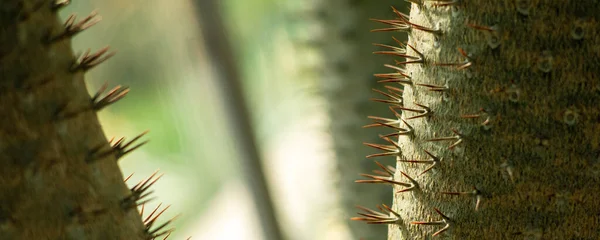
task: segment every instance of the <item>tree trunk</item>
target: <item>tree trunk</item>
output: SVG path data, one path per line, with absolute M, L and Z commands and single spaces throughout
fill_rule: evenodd
M 434 236 L 450 239 L 595 239 L 600 235 L 600 184 L 600 82 L 598 78 L 600 66 L 600 26 L 597 14 L 600 10 L 598 1 L 514 0 L 490 1 L 413 1 L 409 17 L 398 12 L 395 20 L 384 26 L 409 33 L 408 47 L 387 50 L 399 57 L 395 79 L 388 84 L 400 83 L 404 86 L 403 103 L 393 105 L 405 122 L 388 120 L 389 124 L 400 124 L 402 136 L 387 139 L 389 146 L 382 149 L 390 155 L 397 157 L 396 170 L 393 179 L 382 179 L 394 185 L 394 202 L 390 209 L 382 206 L 379 214 L 371 212 L 358 219 L 373 223 L 388 223 L 389 239 L 428 239 Z
M 376 2 L 369 0 L 330 0 L 328 1 L 312 1 L 308 11 L 301 13 L 299 23 L 300 29 L 305 30 L 315 27 L 320 29 L 304 39 L 298 39 L 298 43 L 306 45 L 315 50 L 323 63 L 303 71 L 317 74 L 321 85 L 331 123 L 328 129 L 332 136 L 335 157 L 340 178 L 336 184 L 341 193 L 341 202 L 344 219 L 348 219 L 352 213 L 356 211 L 355 205 L 373 205 L 381 203 L 391 204 L 391 195 L 387 186 L 369 186 L 369 184 L 355 184 L 356 179 L 365 179 L 356 173 L 370 174 L 378 169 L 377 164 L 363 160 L 369 149 L 362 147 L 362 141 L 377 141 L 377 129 L 362 127 L 371 123 L 366 115 L 380 115 L 387 112 L 387 106 L 370 106 L 369 97 L 381 98 L 381 95 L 371 90 L 377 85 L 372 73 L 384 71 L 383 64 L 388 60 L 374 56 L 372 52 L 377 48 L 371 45 L 375 42 L 392 43 L 391 39 L 384 35 L 369 34 L 370 30 L 378 25 L 368 18 L 386 19 L 395 16 L 392 12 L 380 10 L 393 4 L 404 9 L 410 5 L 403 3 L 397 4 L 397 0 L 380 0 Z M 348 221 L 347 223 L 353 239 L 384 239 L 388 230 L 383 226 L 366 226 L 359 223 Z
M 120 141 L 111 146 L 107 140 L 98 121 L 96 112 L 123 97 L 127 92 L 127 88 L 116 88 L 113 92 L 90 98 L 84 82 L 84 73 L 113 54 L 104 50 L 77 58 L 71 50 L 70 38 L 95 22 L 94 18 L 63 24 L 57 16 L 57 11 L 66 5 L 69 1 L 4 0 L 0 5 L 0 108 L 2 115 L 0 119 L 0 203 L 0 235 L 2 239 L 153 239 L 159 232 L 147 229 L 138 213 L 137 207 L 151 182 L 149 181 L 128 190 L 116 161 L 136 146 Z

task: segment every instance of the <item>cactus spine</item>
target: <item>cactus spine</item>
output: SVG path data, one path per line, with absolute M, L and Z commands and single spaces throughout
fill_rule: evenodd
M 379 211 L 367 209 L 355 220 L 388 224 L 388 239 L 428 239 L 435 236 L 444 239 L 595 239 L 600 232 L 599 221 L 600 170 L 600 79 L 600 24 L 597 16 L 600 6 L 597 1 L 512 0 L 492 1 L 459 0 L 437 1 L 412 0 L 410 15 L 395 9 L 396 18 L 381 22 L 394 31 L 406 32 L 410 38 L 407 43 L 399 42 L 396 48 L 387 47 L 388 54 L 398 58 L 385 85 L 403 86 L 402 102 L 391 106 L 403 119 L 380 120 L 385 123 L 400 128 L 398 137 L 386 137 L 386 146 L 370 145 L 397 159 L 393 178 L 379 178 L 394 185 L 394 204 L 381 206 Z M 387 164 L 392 159 L 380 159 Z

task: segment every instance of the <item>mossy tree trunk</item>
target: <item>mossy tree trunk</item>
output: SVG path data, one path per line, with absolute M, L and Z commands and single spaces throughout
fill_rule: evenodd
M 63 25 L 56 12 L 69 1 L 23 0 L 3 0 L 0 7 L 0 128 L 0 239 L 152 239 L 160 233 L 148 229 L 152 224 L 145 226 L 137 210 L 137 206 L 151 182 L 147 182 L 131 189 L 126 186 L 117 163 L 118 159 L 136 146 L 120 141 L 112 145 L 107 140 L 98 121 L 96 112 L 123 97 L 127 92 L 127 88 L 117 88 L 112 93 L 102 94 L 93 98 L 88 94 L 84 80 L 84 73 L 110 56 L 110 52 L 103 50 L 77 58 L 71 50 L 70 38 L 95 22 L 95 18 L 74 20 Z
M 409 15 L 398 14 L 391 27 L 409 33 L 408 47 L 397 49 L 399 71 L 406 76 L 399 76 L 404 87 L 403 102 L 394 108 L 403 114 L 399 127 L 413 130 L 396 138 L 389 138 L 389 154 L 398 157 L 393 181 L 402 182 L 394 184 L 394 202 L 390 209 L 382 208 L 383 215 L 369 215 L 362 220 L 389 223 L 389 239 L 428 239 L 434 236 L 445 239 L 596 239 L 600 234 L 600 154 L 600 26 L 598 16 L 600 5 L 597 1 L 516 0 L 488 1 L 423 1 L 415 0 Z

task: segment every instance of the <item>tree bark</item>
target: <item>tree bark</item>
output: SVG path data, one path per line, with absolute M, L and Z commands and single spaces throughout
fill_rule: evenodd
M 424 1 L 414 0 L 408 17 L 399 13 L 390 27 L 409 33 L 408 47 L 396 51 L 398 71 L 407 76 L 398 76 L 404 89 L 402 106 L 395 106 L 406 122 L 396 126 L 412 131 L 395 138 L 389 138 L 387 152 L 397 159 L 394 189 L 394 202 L 391 209 L 381 208 L 384 215 L 369 215 L 362 220 L 389 224 L 389 239 L 428 239 L 435 236 L 445 239 L 595 239 L 600 233 L 600 201 L 600 173 L 600 82 L 598 78 L 600 66 L 600 24 L 597 16 L 600 6 L 597 1 L 512 0 L 494 1 Z
M 121 98 L 127 92 L 126 88 L 116 89 L 116 95 L 108 94 L 108 98 L 90 98 L 84 82 L 84 72 L 111 56 L 109 52 L 100 52 L 78 60 L 71 50 L 70 38 L 79 32 L 77 28 L 68 29 L 59 19 L 56 12 L 65 5 L 64 1 L 4 0 L 0 5 L 0 111 L 2 115 L 0 120 L 0 237 L 5 239 L 152 239 L 155 234 L 144 225 L 137 210 L 142 190 L 131 191 L 125 184 L 116 160 L 130 150 L 120 148 L 123 144 L 111 147 L 104 134 L 95 112 Z M 81 20 L 75 18 L 75 25 Z

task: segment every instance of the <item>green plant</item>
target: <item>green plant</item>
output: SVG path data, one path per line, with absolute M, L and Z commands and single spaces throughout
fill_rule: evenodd
M 130 189 L 125 185 L 117 161 L 146 142 L 137 143 L 142 134 L 129 141 L 123 139 L 107 141 L 97 118 L 97 112 L 123 98 L 129 92 L 128 88 L 118 86 L 105 93 L 106 85 L 92 96 L 88 94 L 84 80 L 84 74 L 113 55 L 107 47 L 95 52 L 88 51 L 79 57 L 73 55 L 70 39 L 99 21 L 94 14 L 80 20 L 73 14 L 62 24 L 56 12 L 68 5 L 69 1 L 23 0 L 7 0 L 0 3 L 0 106 L 2 114 L 0 121 L 0 166 L 0 234 L 2 239 L 154 239 L 158 237 L 168 237 L 171 231 L 165 228 L 170 221 L 157 226 L 156 219 L 162 211 L 157 209 L 143 220 L 137 207 L 147 201 L 150 187 L 158 178 L 155 174 Z
M 395 118 L 379 120 L 388 129 L 393 126 L 398 137 L 382 137 L 388 144 L 371 146 L 384 151 L 382 155 L 395 157 L 397 163 L 392 177 L 382 176 L 378 179 L 394 186 L 394 204 L 380 206 L 379 211 L 367 209 L 356 219 L 370 223 L 388 224 L 388 239 L 428 239 L 432 236 L 453 239 L 595 239 L 600 233 L 599 198 L 600 140 L 600 82 L 598 78 L 600 66 L 600 24 L 597 16 L 600 6 L 597 1 L 512 0 L 492 1 L 454 0 L 409 0 L 412 4 L 410 16 L 395 9 L 396 19 L 378 21 L 388 25 L 388 31 L 408 32 L 409 42 L 386 47 L 387 54 L 402 58 L 391 67 L 392 73 L 383 79 L 387 86 L 403 86 L 402 99 L 390 99 L 390 108 L 398 113 Z

